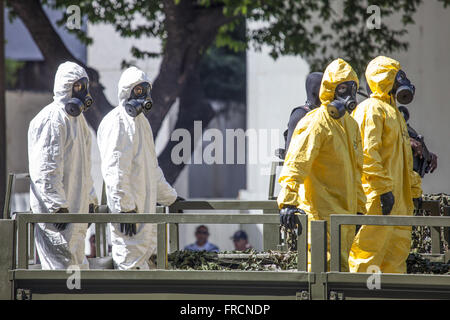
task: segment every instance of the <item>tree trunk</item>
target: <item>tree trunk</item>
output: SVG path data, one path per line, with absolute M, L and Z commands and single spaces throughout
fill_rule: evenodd
M 194 141 L 194 121 L 201 121 L 203 129 L 205 129 L 216 114 L 209 103 L 205 98 L 198 71 L 189 76 L 189 80 L 180 96 L 180 101 L 178 117 L 174 129 L 183 128 L 188 130 L 191 138 L 191 157 L 197 143 L 201 143 L 201 141 Z M 171 185 L 175 182 L 178 176 L 185 166 L 185 163 L 175 164 L 172 160 L 171 152 L 173 147 L 181 141 L 169 141 L 163 151 L 158 158 L 159 164 L 164 173 L 166 179 Z
M 194 121 L 201 121 L 203 128 L 206 128 L 215 115 L 213 110 L 205 98 L 198 71 L 201 60 L 208 47 L 212 44 L 217 34 L 219 27 L 235 18 L 230 18 L 223 15 L 221 7 L 207 9 L 199 9 L 192 1 L 181 1 L 177 6 L 173 0 L 164 0 L 164 9 L 166 17 L 165 24 L 168 33 L 168 37 L 158 77 L 154 80 L 153 95 L 155 106 L 149 114 L 149 119 L 155 137 L 158 132 L 164 118 L 177 97 L 180 97 L 179 111 L 177 121 L 174 129 L 182 128 L 187 129 L 191 137 L 191 156 L 198 141 L 194 141 Z M 172 148 L 180 142 L 169 141 L 158 158 L 159 164 L 165 175 L 166 180 L 171 184 L 175 182 L 177 177 L 185 166 L 185 162 L 176 166 L 171 158 Z
M 164 118 L 167 114 L 177 97 L 179 97 L 192 73 L 197 70 L 202 57 L 208 48 L 213 42 L 221 26 L 236 18 L 225 17 L 222 12 L 222 7 L 216 7 L 207 9 L 196 6 L 195 2 L 183 0 L 178 4 L 171 0 L 164 0 L 165 26 L 168 35 L 164 50 L 164 54 L 159 73 L 153 84 L 153 91 L 154 107 L 148 117 L 155 137 L 158 133 Z

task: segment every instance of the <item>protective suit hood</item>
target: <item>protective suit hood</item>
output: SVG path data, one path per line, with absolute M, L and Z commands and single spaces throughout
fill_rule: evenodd
M 85 77 L 89 79 L 87 74 L 84 68 L 73 62 L 66 62 L 61 64 L 58 68 L 55 76 L 54 87 L 54 101 L 64 104 L 72 97 L 72 87 L 75 82 Z
M 374 98 L 378 98 L 386 102 L 390 102 L 390 97 L 389 93 L 394 85 L 396 75 L 401 68 L 400 64 L 398 61 L 388 57 L 382 56 L 378 56 L 369 63 L 366 70 L 366 79 L 372 93 L 370 97 Z
M 351 66 L 347 62 L 340 58 L 338 58 L 329 64 L 325 70 L 321 84 L 320 92 L 319 97 L 323 105 L 327 105 L 333 101 L 335 96 L 335 90 L 337 86 L 341 83 L 348 81 L 355 81 L 358 86 L 359 86 L 358 78 L 355 72 Z
M 131 91 L 136 84 L 143 82 L 147 82 L 151 84 L 151 82 L 147 75 L 141 70 L 133 66 L 125 70 L 122 74 L 119 81 L 118 86 L 118 92 L 119 106 L 125 107 L 125 105 L 131 94 Z
M 323 76 L 323 72 L 312 72 L 307 76 L 305 86 L 307 97 L 306 104 L 308 107 L 315 108 L 319 107 L 321 103 L 319 97 L 319 93 Z

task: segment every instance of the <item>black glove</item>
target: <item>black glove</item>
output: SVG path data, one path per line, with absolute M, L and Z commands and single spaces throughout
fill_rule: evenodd
M 427 166 L 425 170 L 425 173 L 433 173 L 437 167 L 437 162 L 438 158 L 437 155 L 431 152 L 429 152 L 431 159 L 429 161 Z
M 126 235 L 130 236 L 130 237 L 136 234 L 136 224 L 132 223 L 120 223 L 120 231 Z
M 90 204 L 89 205 L 89 212 L 87 213 L 96 213 L 97 210 L 96 210 L 98 206 L 93 203 L 92 203 Z
M 415 208 L 418 210 L 422 208 L 422 198 L 414 198 L 413 201 Z
M 137 233 L 137 227 L 135 223 L 120 223 L 120 230 L 122 233 L 131 237 Z M 133 211 L 123 212 L 124 213 L 136 213 L 136 210 L 131 210 Z
M 65 230 L 68 224 L 69 223 L 53 223 L 54 227 L 59 231 L 61 231 Z M 69 213 L 68 209 L 66 208 L 60 208 L 59 210 L 54 213 Z
M 392 192 L 388 192 L 381 195 L 380 196 L 381 206 L 383 215 L 389 215 L 391 212 L 395 202 L 394 194 L 393 196 Z
M 302 210 L 296 207 L 288 205 L 288 206 L 283 207 L 280 211 L 280 224 L 284 226 L 289 229 L 294 229 L 297 224 L 299 224 L 299 221 L 297 217 L 296 218 L 296 213 L 304 214 L 306 213 Z
M 175 201 L 176 202 L 182 201 L 186 201 L 185 198 L 178 196 L 177 197 Z

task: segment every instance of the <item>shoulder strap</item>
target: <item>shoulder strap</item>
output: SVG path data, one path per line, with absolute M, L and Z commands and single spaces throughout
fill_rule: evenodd
M 307 113 L 312 110 L 306 105 L 302 105 L 302 106 L 295 107 L 291 112 L 291 116 L 296 110 L 301 109 L 305 111 Z

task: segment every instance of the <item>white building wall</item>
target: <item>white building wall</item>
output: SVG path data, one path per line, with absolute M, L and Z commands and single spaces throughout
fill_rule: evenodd
M 267 154 L 271 160 L 276 160 L 274 154 L 275 148 L 284 147 L 283 131 L 287 128 L 289 116 L 293 108 L 304 104 L 306 99 L 305 84 L 306 77 L 309 72 L 309 66 L 301 57 L 287 56 L 281 57 L 275 60 L 269 56 L 268 49 L 263 49 L 260 53 L 250 49 L 247 54 L 247 130 L 258 130 L 257 141 L 249 140 L 249 146 L 258 144 L 258 164 L 247 164 L 247 190 L 241 192 L 241 198 L 263 200 L 267 199 L 271 161 L 260 153 Z M 251 158 L 253 152 L 248 146 L 247 151 L 247 159 Z M 274 133 L 275 142 L 269 137 Z M 265 130 L 268 136 L 263 135 Z
M 424 1 L 415 16 L 416 23 L 408 28 L 410 34 L 405 38 L 411 44 L 408 50 L 399 54 L 393 54 L 392 57 L 399 60 L 403 68 L 416 87 L 416 93 L 414 101 L 407 106 L 410 112 L 410 123 L 418 132 L 424 136 L 428 149 L 438 155 L 438 168 L 433 174 L 424 176 L 422 185 L 424 193 L 450 193 L 450 149 L 449 145 L 450 135 L 450 62 L 449 58 L 450 46 L 449 36 L 450 28 L 450 8 L 444 9 L 442 3 L 437 1 Z

